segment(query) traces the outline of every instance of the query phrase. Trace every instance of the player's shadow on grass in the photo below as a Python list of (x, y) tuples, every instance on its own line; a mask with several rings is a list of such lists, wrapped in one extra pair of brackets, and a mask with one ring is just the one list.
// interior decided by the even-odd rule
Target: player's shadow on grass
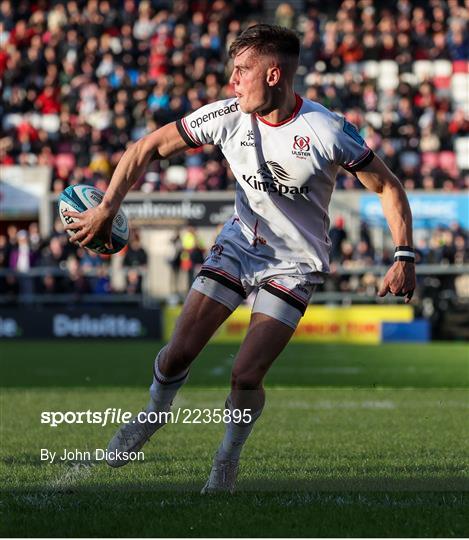
[[(306, 468), (286, 466), (279, 470), (272, 471), (273, 478), (266, 478), (269, 471), (264, 470), (262, 474), (257, 477), (252, 473), (251, 460), (246, 461), (246, 467), (242, 467), (238, 483), (238, 490), (245, 492), (279, 492), (364, 491), (372, 492), (383, 491), (469, 491), (469, 479), (460, 466), (455, 464), (443, 466), (416, 463), (412, 466), (373, 465), (361, 466), (357, 460), (350, 455), (350, 464), (331, 467), (320, 467)], [(90, 491), (129, 490), (134, 491), (149, 490), (161, 492), (199, 492), (206, 479), (207, 471), (191, 467), (191, 459), (187, 458), (186, 463), (182, 464), (191, 480), (183, 481), (180, 467), (174, 467), (174, 480), (171, 479), (173, 470), (171, 458), (162, 459), (151, 456), (146, 460), (144, 465), (135, 463), (121, 469), (112, 469), (101, 461), (77, 462), (64, 462), (56, 470), (57, 464), (51, 465), (42, 460), (35, 454), (24, 453), (14, 456), (4, 456), (0, 458), (0, 463), (8, 467), (11, 475), (16, 467), (32, 467), (35, 472), (42, 467), (54, 468), (50, 475), (40, 483), (34, 483), (18, 488), (29, 487), (35, 491)]]
[[(283, 478), (274, 480), (252, 479), (240, 479), (237, 485), (236, 493), (282, 493), (307, 492), (311, 493), (324, 492), (425, 492), (469, 492), (469, 479), (458, 477), (420, 478), (409, 478), (403, 479), (387, 477), (375, 478), (320, 478), (312, 480), (306, 480)], [(205, 482), (205, 477), (199, 480), (183, 481), (176, 482), (168, 480), (149, 479), (145, 481), (123, 480), (106, 478), (94, 479), (92, 471), (87, 477), (78, 479), (73, 472), (69, 475), (65, 474), (60, 478), (55, 478), (33, 486), (16, 487), (9, 490), (4, 488), (4, 492), (19, 493), (26, 491), (33, 493), (66, 494), (77, 493), (122, 493), (139, 492), (178, 493), (184, 492), (198, 494)]]
[[(308, 491), (312, 492), (323, 491), (469, 491), (469, 477), (465, 476), (461, 466), (451, 464), (444, 466), (417, 464), (413, 466), (392, 466), (368, 465), (359, 472), (354, 472), (359, 465), (354, 458), (349, 466), (341, 465), (326, 468), (319, 466), (302, 471), (297, 468), (287, 466), (282, 470), (273, 471), (274, 478), (255, 478), (248, 468), (241, 469), (238, 485), (238, 490), (251, 492)], [(179, 491), (198, 492), (205, 481), (205, 472), (190, 468), (191, 461), (187, 459), (188, 473), (193, 479), (186, 482), (181, 480), (181, 470), (175, 471), (179, 478), (171, 479), (171, 465), (169, 460), (154, 459), (150, 457), (143, 466), (139, 464), (132, 464), (122, 469), (111, 469), (103, 461), (77, 462), (67, 462), (60, 464), (60, 469), (42, 484), (35, 484), (33, 490), (92, 490), (96, 491), (112, 489), (134, 490)], [(10, 473), (16, 467), (33, 467), (36, 472), (39, 468), (49, 465), (36, 455), (23, 453), (15, 456), (5, 456), (0, 458), (0, 463), (10, 468)], [(136, 482), (134, 477), (141, 477), (146, 480)], [(297, 478), (303, 471), (307, 478)], [(201, 480), (193, 480), (199, 476)]]

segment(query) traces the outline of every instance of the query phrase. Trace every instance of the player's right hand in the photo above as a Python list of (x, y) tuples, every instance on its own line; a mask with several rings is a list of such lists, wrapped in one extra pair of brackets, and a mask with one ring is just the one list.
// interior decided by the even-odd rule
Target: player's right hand
[(378, 296), (383, 297), (389, 292), (395, 296), (404, 296), (406, 305), (411, 301), (416, 284), (415, 264), (410, 262), (396, 261), (388, 271), (385, 276), (382, 284), (378, 291)]
[(83, 212), (78, 212), (70, 211), (64, 212), (64, 216), (71, 216), (75, 221), (65, 227), (65, 231), (77, 231), (70, 239), (70, 242), (75, 243), (83, 247), (90, 243), (93, 238), (98, 238), (105, 241), (105, 247), (109, 249), (113, 249), (112, 242), (112, 226), (114, 217), (113, 213), (102, 205), (98, 205)]

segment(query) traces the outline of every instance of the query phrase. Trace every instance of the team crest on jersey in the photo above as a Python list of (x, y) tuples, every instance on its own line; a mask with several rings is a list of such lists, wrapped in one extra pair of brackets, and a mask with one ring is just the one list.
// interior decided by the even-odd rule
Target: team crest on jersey
[(222, 245), (218, 244), (214, 244), (211, 248), (210, 250), (210, 254), (208, 255), (207, 260), (209, 260), (213, 263), (215, 263), (220, 262), (222, 253), (223, 253), (224, 248)]
[(218, 244), (214, 244), (211, 248), (210, 251), (212, 255), (217, 256), (221, 256), (222, 252), (223, 252), (224, 248), (222, 245)]
[(294, 138), (292, 153), (294, 155), (300, 159), (305, 159), (310, 156), (311, 156), (310, 151), (310, 137), (297, 135)]
[(279, 163), (272, 161), (268, 161), (261, 164), (260, 168), (256, 171), (256, 175), (243, 175), (243, 179), (251, 188), (268, 193), (277, 193), (280, 197), (289, 194), (294, 195), (301, 194), (305, 194), (309, 192), (309, 186), (289, 186), (284, 183), (293, 180), (289, 174)]
[(246, 135), (246, 140), (240, 142), (240, 146), (245, 147), (254, 147), (256, 146), (254, 133), (253, 130), (248, 130), (247, 134)]

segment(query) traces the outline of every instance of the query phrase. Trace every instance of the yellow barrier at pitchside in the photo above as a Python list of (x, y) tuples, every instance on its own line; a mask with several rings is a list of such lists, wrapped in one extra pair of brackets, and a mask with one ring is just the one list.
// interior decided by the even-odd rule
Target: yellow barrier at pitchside
[[(310, 306), (301, 320), (292, 340), (299, 342), (326, 342), (376, 344), (381, 343), (381, 323), (386, 322), (411, 322), (413, 318), (413, 307), (404, 305), (391, 305), (387, 306), (367, 305), (346, 307)], [(240, 306), (220, 328), (211, 341), (216, 342), (240, 342), (246, 334), (251, 314), (251, 308), (247, 306)], [(181, 311), (181, 306), (167, 307), (164, 312), (164, 339), (168, 340), (173, 330), (177, 318)]]

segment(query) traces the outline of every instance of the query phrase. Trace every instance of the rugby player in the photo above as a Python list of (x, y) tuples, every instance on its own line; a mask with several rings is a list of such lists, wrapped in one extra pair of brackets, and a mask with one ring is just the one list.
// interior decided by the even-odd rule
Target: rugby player
[[(142, 175), (152, 160), (168, 158), (179, 152), (207, 144), (219, 145), (237, 180), (234, 216), (224, 225), (190, 290), (170, 341), (156, 356), (147, 412), (169, 411), (177, 392), (187, 379), (190, 366), (218, 328), (254, 289), (256, 294), (248, 331), (235, 359), (232, 371), (231, 389), (224, 406), (230, 411), (250, 411), (240, 419), (235, 415), (226, 423), (224, 437), (215, 455), (210, 475), (202, 492), (234, 491), (241, 450), (264, 406), (263, 379), (271, 365), (290, 340), (317, 284), (322, 282), (329, 269), (329, 221), (328, 208), (339, 166), (353, 173), (366, 188), (378, 194), (396, 247), (395, 260), (385, 276), (377, 295), (384, 296), (389, 292), (410, 302), (415, 285), (414, 254), (412, 238), (412, 216), (406, 195), (399, 181), (367, 145), (354, 126), (318, 103), (301, 98), (294, 90), (293, 81), (298, 62), (299, 40), (293, 32), (281, 27), (259, 24), (245, 30), (230, 46), (233, 69), (230, 80), (236, 96), (206, 105), (175, 122), (164, 126), (141, 139), (126, 150), (117, 167), (101, 204), (83, 213), (68, 212), (77, 221), (66, 228), (77, 232), (72, 239), (85, 247), (95, 236), (111, 241), (112, 221), (128, 191)], [(163, 424), (154, 424), (137, 418), (121, 427), (109, 444), (109, 451), (138, 451)], [(116, 459), (107, 463), (115, 468), (125, 464), (126, 460)]]

